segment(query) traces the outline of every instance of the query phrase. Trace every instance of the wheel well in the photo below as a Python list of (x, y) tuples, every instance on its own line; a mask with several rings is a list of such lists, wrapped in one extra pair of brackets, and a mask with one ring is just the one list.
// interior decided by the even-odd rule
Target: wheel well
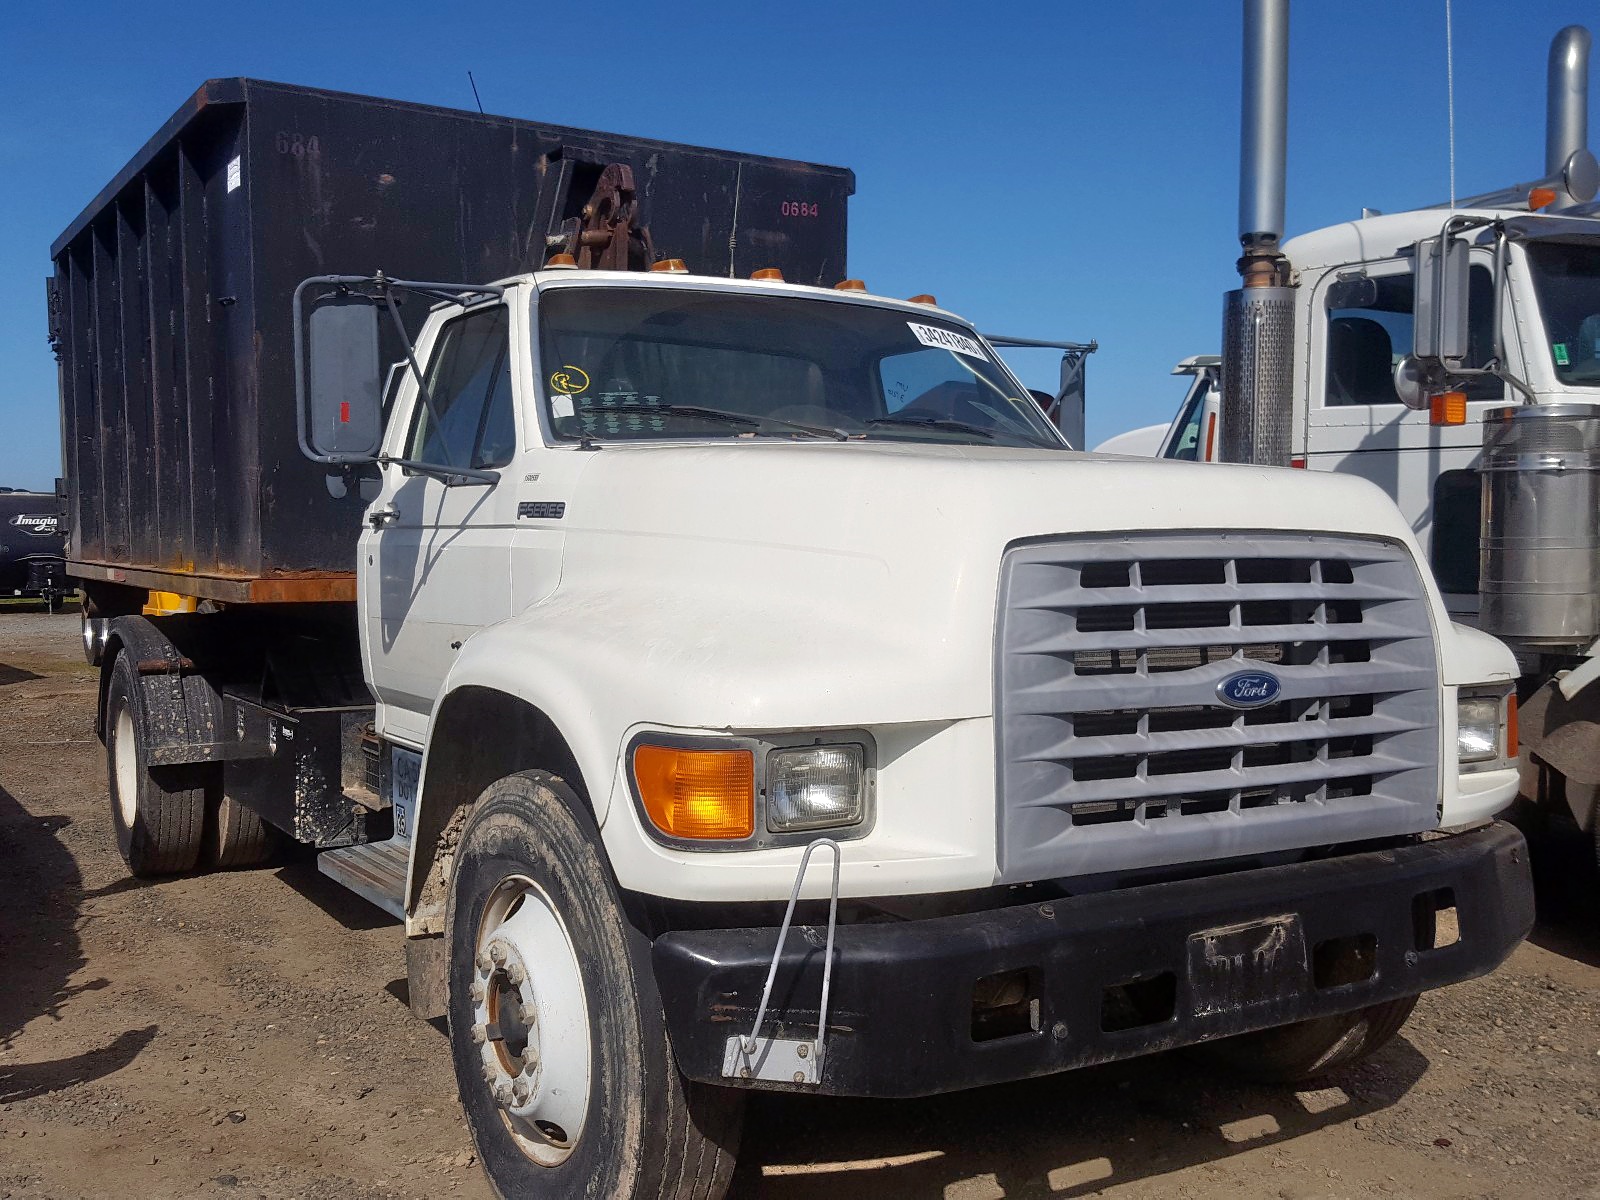
[(561, 777), (581, 799), (588, 819), (593, 820), (593, 805), (571, 749), (549, 716), (529, 703), (493, 689), (468, 685), (447, 695), (430, 731), (427, 764), (413, 836), (415, 849), (407, 905), (416, 929), (432, 933), (443, 932), (444, 910), (455, 841), (472, 805), (492, 782), (523, 770), (541, 769)]

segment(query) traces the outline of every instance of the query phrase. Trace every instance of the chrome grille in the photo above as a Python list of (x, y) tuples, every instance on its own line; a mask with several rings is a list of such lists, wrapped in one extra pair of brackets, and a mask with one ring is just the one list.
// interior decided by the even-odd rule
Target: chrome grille
[[(1413, 832), (1434, 826), (1438, 800), (1438, 674), (1431, 618), (1418, 570), (1404, 547), (1368, 539), (1284, 534), (1201, 533), (1040, 543), (1014, 548), (1003, 563), (998, 664), (1001, 878), (1014, 881), (1166, 865)], [(1267, 670), (1281, 685), (1273, 703), (1246, 711), (1223, 704), (1217, 685), (1246, 670)]]

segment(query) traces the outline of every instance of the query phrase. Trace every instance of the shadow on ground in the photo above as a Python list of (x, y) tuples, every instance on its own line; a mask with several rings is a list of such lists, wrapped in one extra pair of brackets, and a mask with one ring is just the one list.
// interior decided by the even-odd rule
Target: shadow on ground
[[(56, 835), (66, 818), (30, 814), (10, 792), (0, 787), (0, 1051), (9, 1049), (23, 1028), (37, 1019), (62, 1020), (61, 1009), (75, 996), (105, 988), (105, 979), (73, 980), (86, 965), (77, 931), (80, 909), (86, 897), (76, 863)], [(60, 1060), (0, 1065), (0, 1103), (8, 1103), (97, 1079), (127, 1065), (155, 1037), (155, 1025), (127, 1031), (108, 1044)]]
[(1402, 1036), (1365, 1063), (1334, 1074), (1310, 1091), (1250, 1084), (1209, 1072), (1175, 1053), (934, 1098), (890, 1101), (843, 1100), (769, 1094), (754, 1096), (732, 1196), (784, 1200), (882, 1200), (887, 1196), (939, 1196), (950, 1185), (977, 1180), (994, 1185), (979, 1190), (1008, 1197), (1072, 1197), (1131, 1182), (1156, 1179), (1190, 1167), (1304, 1136), (1321, 1128), (1390, 1107), (1406, 1094), (1427, 1069), (1427, 1059)]

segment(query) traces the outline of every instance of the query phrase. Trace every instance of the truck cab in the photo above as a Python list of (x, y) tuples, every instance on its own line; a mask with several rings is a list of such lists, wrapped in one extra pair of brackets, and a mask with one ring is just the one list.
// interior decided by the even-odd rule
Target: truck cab
[[(314, 848), (320, 869), (397, 917), (412, 1010), (445, 1021), (462, 1104), (483, 1167), (500, 1195), (716, 1198), (728, 1188), (749, 1091), (907, 1098), (1183, 1047), (1254, 1075), (1296, 1082), (1365, 1056), (1395, 1036), (1421, 992), (1493, 970), (1532, 926), (1532, 896), (1521, 835), (1492, 821), (1516, 791), (1514, 658), (1493, 638), (1453, 625), (1393, 502), (1360, 478), (1088, 455), (1075, 450), (973, 325), (927, 297), (889, 298), (842, 274), (842, 244), (782, 235), (799, 201), (756, 206), (743, 170), (837, 197), (846, 173), (611, 138), (604, 144), (652, 172), (664, 221), (645, 229), (628, 162), (608, 164), (585, 204), (561, 155), (526, 177), (535, 127), (508, 144), (501, 121), (244, 82), (248, 110), (320, 120), (330, 171), (347, 162), (329, 129), (365, 145), (377, 120), (424, 157), (470, 131), (490, 194), (519, 199), (536, 182), (553, 231), (496, 281), (328, 272), (329, 245), (377, 229), (396, 264), (417, 256), (416, 229), (361, 179), (340, 196), (369, 215), (327, 224), (323, 244), (276, 223), (300, 192), (293, 155), (246, 159), (235, 174), (264, 190), (256, 253), (225, 264), (238, 302), (162, 324), (158, 353), (93, 337), (93, 315), (162, 275), (104, 267), (92, 211), (59, 244), (61, 384), (69, 431), (119, 430), (68, 436), (73, 562), (95, 605), (85, 649), (100, 666), (111, 829), (137, 876), (260, 863), (284, 836)], [(164, 404), (173, 359), (261, 372), (189, 398), (200, 416), (214, 393), (250, 410), (229, 447), (250, 467), (108, 500), (102, 463), (187, 426), (105, 406), (143, 395)], [(700, 218), (713, 192), (786, 261), (734, 271)], [(243, 535), (200, 562), (178, 558), (179, 541), (217, 515)], [(159, 201), (180, 155), (154, 154), (121, 204)], [(216, 353), (239, 321), (263, 353)], [(454, 191), (437, 253), (460, 251)], [(149, 306), (210, 295), (199, 286), (151, 291)], [(680, 248), (694, 239), (712, 265), (688, 271)], [(192, 140), (225, 117), (206, 102)], [(603, 140), (563, 130), (559, 149)]]

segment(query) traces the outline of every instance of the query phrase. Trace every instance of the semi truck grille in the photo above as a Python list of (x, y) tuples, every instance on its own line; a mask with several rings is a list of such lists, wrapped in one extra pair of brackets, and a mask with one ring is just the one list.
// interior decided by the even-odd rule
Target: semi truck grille
[[(1437, 823), (1439, 682), (1432, 622), (1417, 568), (1404, 547), (1368, 539), (1287, 534), (1199, 533), (1047, 542), (1015, 547), (1003, 562), (997, 671), (1001, 878), (1008, 882), (1156, 867), (1417, 832)], [(1244, 672), (1270, 674), (1278, 691), (1256, 707), (1238, 708), (1220, 698), (1221, 684)]]

